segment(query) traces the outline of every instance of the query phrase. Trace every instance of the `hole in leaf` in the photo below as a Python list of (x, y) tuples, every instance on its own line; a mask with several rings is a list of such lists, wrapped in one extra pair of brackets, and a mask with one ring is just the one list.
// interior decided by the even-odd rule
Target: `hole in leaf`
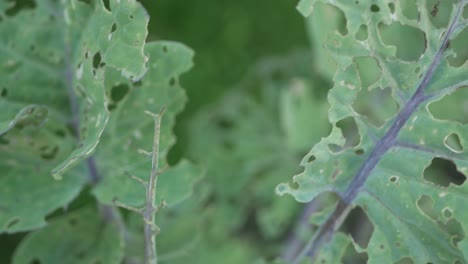
[(103, 4), (103, 6), (104, 6), (106, 10), (110, 12), (111, 11), (110, 6), (109, 0), (102, 0)]
[(110, 103), (107, 107), (108, 111), (112, 111), (118, 106), (116, 104)]
[(41, 264), (41, 261), (37, 258), (32, 259), (29, 263), (30, 264)]
[(375, 13), (375, 12), (379, 12), (380, 10), (379, 6), (375, 4), (372, 4), (370, 8), (371, 11)]
[(225, 118), (221, 118), (221, 117), (216, 120), (216, 124), (218, 127), (219, 128), (223, 130), (228, 130), (233, 128), (234, 124), (235, 123), (231, 120)]
[(454, 67), (460, 67), (466, 63), (468, 59), (467, 38), (468, 40), (468, 27), (465, 27), (455, 38), (450, 41), (450, 45), (452, 49), (455, 54), (454, 56), (449, 56), (448, 59), (449, 65), (453, 66)]
[(388, 6), (390, 10), (390, 11), (392, 14), (395, 13), (395, 5), (393, 3), (389, 3)]
[(307, 160), (308, 163), (311, 163), (316, 160), (316, 157), (314, 155), (310, 155)]
[(360, 155), (364, 154), (364, 150), (362, 149), (359, 149), (355, 150), (355, 152), (356, 155)]
[(168, 51), (167, 45), (166, 47), (165, 44), (162, 48), (164, 53), (167, 53)]
[(14, 16), (18, 13), (23, 10), (30, 9), (34, 9), (36, 6), (36, 4), (34, 0), (15, 0), (17, 1), (12, 1), (14, 4), (12, 7), (6, 10), (5, 13), (8, 16)]
[(433, 201), (430, 197), (426, 195), (422, 195), (416, 202), (418, 207), (424, 215), (428, 216), (430, 218), (435, 221), (436, 220), (438, 219), (438, 215), (436, 211), (434, 210), (433, 206), (434, 202)]
[(355, 243), (356, 243), (362, 248), (367, 248), (372, 234), (374, 229), (374, 227), (372, 223), (369, 219), (367, 215), (361, 207), (357, 206), (351, 210), (344, 223), (342, 231), (350, 235)]
[(66, 134), (67, 133), (63, 130), (56, 130), (55, 133), (55, 135), (61, 138), (65, 138)]
[(445, 120), (450, 121), (454, 120), (459, 122), (462, 124), (468, 124), (468, 100), (465, 99), (468, 98), (468, 87), (464, 86), (465, 87), (460, 88), (451, 94), (445, 96), (439, 100), (434, 102), (429, 105), (429, 110), (433, 117), (440, 120)]
[(16, 225), (20, 222), (20, 219), (18, 218), (13, 218), (9, 220), (6, 225), (6, 228), (9, 229)]
[[(423, 31), (417, 28), (411, 26), (405, 25), (396, 22), (389, 25), (379, 24), (379, 29), (383, 42), (387, 45), (392, 45), (397, 47), (396, 56), (402, 60), (407, 61), (417, 61), (421, 56), (424, 52), (426, 48), (426, 42), (425, 35)], [(412, 41), (408, 41), (409, 38)], [(394, 36), (399, 36), (397, 38)]]
[(354, 63), (355, 63), (359, 73), (359, 77), (361, 81), (362, 87), (362, 89), (366, 89), (371, 85), (375, 83), (380, 77), (381, 76), (381, 72), (380, 67), (375, 59), (371, 57), (358, 57), (354, 58)]
[(454, 3), (454, 1), (450, 0), (449, 1), (445, 0), (427, 0), (426, 3), (426, 9), (429, 14), (430, 14), (429, 19), (434, 26), (438, 28), (446, 28), (448, 24), (450, 19), (450, 15), (452, 11), (452, 6)]
[(93, 68), (98, 69), (96, 68), (100, 67), (101, 60), (101, 56), (99, 52), (97, 52), (93, 57)]
[(340, 128), (346, 140), (344, 146), (339, 146), (335, 144), (329, 144), (329, 147), (332, 152), (339, 152), (347, 148), (354, 147), (358, 145), (360, 141), (360, 137), (357, 125), (353, 117), (348, 117), (346, 118), (341, 120), (336, 123), (337, 127)]
[(133, 15), (129, 15), (129, 19), (132, 20), (134, 18)]
[(120, 101), (128, 94), (129, 90), (129, 88), (127, 84), (120, 84), (111, 88), (111, 100), (116, 103)]
[(398, 181), (399, 177), (397, 176), (392, 176), (390, 177), (389, 178), (389, 182), (394, 183)]
[[(349, 244), (347, 247), (345, 252), (341, 260), (343, 264), (347, 264), (364, 263), (368, 263), (368, 257), (367, 253), (364, 252), (360, 253), (357, 252), (352, 244)], [(330, 264), (335, 264), (333, 263), (332, 263)]]
[(452, 161), (441, 158), (434, 158), (431, 163), (424, 171), (424, 180), (428, 181), (441, 187), (448, 187), (450, 183), (457, 185), (460, 185), (464, 183), (466, 179), (466, 176), (459, 172), (456, 166)]
[(454, 247), (457, 247), (459, 242), (465, 238), (465, 233), (463, 228), (459, 221), (453, 218), (451, 218), (445, 223), (444, 223), (440, 221), (438, 223), (440, 228), (450, 235), (451, 239), (451, 242)]
[(393, 263), (396, 264), (414, 264), (414, 260), (413, 262), (412, 258), (408, 257), (405, 257)]
[(169, 80), (169, 84), (170, 86), (174, 86), (176, 83), (176, 81), (174, 77)]
[(3, 98), (7, 97), (8, 93), (7, 89), (6, 88), (2, 88), (1, 92), (0, 93), (0, 97), (4, 97)]
[(419, 14), (418, 9), (416, 3), (416, 1), (412, 0), (400, 0), (401, 9), (403, 13), (404, 16), (411, 20), (419, 20)]
[(113, 23), (111, 29), (110, 33), (112, 33), (116, 31), (117, 27), (116, 23)]
[[(437, 16), (437, 15), (439, 11), (440, 0), (436, 0), (438, 1), (434, 4), (432, 6), (430, 10), (430, 14), (433, 16)], [(429, 2), (426, 3), (429, 5)]]
[(362, 41), (367, 40), (368, 36), (368, 32), (367, 25), (363, 24), (359, 27), (359, 28), (355, 35), (355, 38), (360, 41)]
[(55, 158), (58, 152), (58, 147), (56, 146), (52, 148), (46, 147), (41, 148), (41, 156), (42, 158), (47, 160), (51, 160)]
[(143, 81), (139, 80), (135, 82), (134, 81), (133, 86), (136, 88), (141, 87), (142, 83), (142, 82)]
[(453, 214), (451, 209), (447, 208), (444, 208), (442, 212), (444, 216), (444, 217), (448, 219), (452, 217), (452, 213)]
[(459, 153), (463, 152), (463, 148), (464, 149), (460, 141), (460, 140), (459, 136), (455, 133), (453, 133), (451, 134), (445, 138), (444, 143), (445, 146), (450, 150), (454, 152)]
[(366, 116), (368, 120), (372, 125), (376, 127), (380, 127), (390, 118), (396, 115), (398, 109), (398, 105), (392, 96), (392, 92), (390, 87), (383, 89), (377, 88), (370, 91), (366, 89), (361, 90), (361, 91), (356, 98), (352, 106), (355, 111), (361, 115)]

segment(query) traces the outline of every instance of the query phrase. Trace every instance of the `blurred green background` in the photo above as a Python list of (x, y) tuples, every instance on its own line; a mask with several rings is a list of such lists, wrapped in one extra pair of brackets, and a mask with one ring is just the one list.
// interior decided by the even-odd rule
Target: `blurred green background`
[(250, 1), (246, 0), (233, 1), (223, 0), (202, 0), (196, 1), (174, 0), (143, 0), (142, 3), (150, 14), (149, 33), (148, 41), (161, 39), (178, 41), (187, 45), (195, 51), (194, 68), (182, 77), (181, 82), (187, 93), (189, 100), (183, 113), (179, 116), (176, 127), (178, 142), (171, 152), (169, 159), (173, 163), (181, 157), (186, 149), (188, 132), (185, 121), (189, 120), (198, 109), (213, 102), (240, 81), (254, 63), (266, 56), (286, 54), (292, 50), (303, 49), (307, 47), (307, 37), (303, 18), (296, 9), (297, 0), (279, 0), (275, 1), (263, 0)]

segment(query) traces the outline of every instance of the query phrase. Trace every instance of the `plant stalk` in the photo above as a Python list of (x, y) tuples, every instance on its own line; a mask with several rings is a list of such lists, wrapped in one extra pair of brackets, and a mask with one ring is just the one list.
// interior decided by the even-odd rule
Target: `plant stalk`
[(154, 223), (155, 221), (155, 214), (159, 208), (156, 204), (156, 189), (158, 177), (160, 173), (159, 168), (159, 153), (160, 129), (162, 116), (166, 108), (163, 108), (158, 115), (147, 112), (154, 117), (155, 121), (154, 130), (153, 146), (152, 151), (152, 166), (149, 181), (147, 185), (146, 200), (145, 208), (143, 213), (144, 221), (145, 252), (145, 264), (157, 264), (156, 236), (158, 231)]

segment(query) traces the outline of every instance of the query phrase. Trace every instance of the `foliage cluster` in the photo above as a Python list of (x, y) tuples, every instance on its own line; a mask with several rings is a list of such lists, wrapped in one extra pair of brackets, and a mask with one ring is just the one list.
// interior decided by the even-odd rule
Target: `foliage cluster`
[[(466, 145), (468, 141), (468, 62), (468, 2), (464, 0), (358, 0), (301, 0), (297, 8), (305, 16), (304, 25), (293, 11), (281, 21), (256, 27), (270, 14), (285, 8), (285, 3), (258, 5), (246, 1), (224, 7), (214, 2), (202, 8), (196, 4), (127, 0), (81, 0), (9, 1), (0, 1), (0, 234), (0, 263), (143, 263), (145, 252), (144, 221), (139, 214), (117, 207), (138, 208), (145, 205), (146, 194), (139, 181), (147, 181), (153, 168), (165, 168), (159, 176), (152, 205), (167, 205), (156, 213), (158, 263), (445, 263), (467, 263), (468, 255), (466, 212), (468, 160)], [(195, 14), (204, 8), (208, 14), (222, 11), (232, 20), (216, 25), (208, 18), (201, 20)], [(165, 108), (157, 138), (159, 148), (153, 148), (154, 120), (144, 112), (156, 113)], [(199, 53), (199, 62), (183, 81), (179, 78), (193, 67), (194, 51), (181, 43), (159, 40), (164, 37), (180, 38)], [(311, 47), (293, 51), (292, 45), (302, 45), (307, 35)], [(285, 55), (257, 59), (261, 55), (274, 54), (281, 50), (289, 50)], [(277, 27), (290, 39), (270, 33)], [(158, 5), (168, 13), (158, 20)], [(182, 114), (188, 96), (179, 83), (184, 82), (190, 102)], [(243, 6), (253, 7), (244, 13)]]

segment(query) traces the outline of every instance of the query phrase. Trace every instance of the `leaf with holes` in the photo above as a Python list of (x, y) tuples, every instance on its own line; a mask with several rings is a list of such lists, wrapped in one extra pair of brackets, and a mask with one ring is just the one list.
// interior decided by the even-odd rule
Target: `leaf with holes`
[[(86, 168), (81, 165), (70, 170), (65, 180), (55, 181), (50, 176), (51, 171), (58, 177), (93, 152), (107, 123), (109, 114), (107, 106), (109, 100), (105, 93), (104, 72), (112, 70), (118, 73), (120, 79), (140, 79), (146, 71), (143, 48), (147, 32), (146, 27), (148, 18), (142, 6), (135, 1), (110, 1), (110, 7), (104, 6), (102, 1), (92, 1), (88, 4), (82, 1), (31, 1), (17, 9), (15, 4), (0, 6), (3, 15), (0, 25), (0, 75), (2, 79), (0, 86), (0, 166), (2, 173), (0, 180), (0, 232), (14, 232), (37, 228), (45, 224), (44, 217), (55, 209), (68, 205), (78, 194), (86, 181)], [(23, 24), (29, 24), (26, 30)]]
[[(145, 193), (143, 187), (128, 175), (131, 174), (145, 180), (149, 178), (151, 167), (151, 159), (143, 152), (151, 150), (154, 130), (153, 118), (144, 114), (145, 110), (158, 113), (162, 107), (167, 107), (162, 120), (160, 136), (160, 167), (167, 166), (166, 157), (168, 150), (176, 142), (172, 131), (175, 121), (176, 114), (182, 110), (186, 100), (186, 96), (178, 81), (179, 76), (191, 68), (193, 52), (183, 45), (172, 42), (165, 42), (161, 41), (147, 44), (144, 51), (149, 55), (150, 61), (147, 74), (141, 81), (133, 83), (121, 77), (118, 72), (111, 70), (106, 73), (106, 85), (111, 101), (109, 105), (112, 114), (107, 128), (96, 151), (95, 160), (102, 179), (94, 190), (94, 194), (101, 202), (111, 204), (113, 199), (134, 206), (140, 206), (144, 205)], [(186, 161), (182, 161), (179, 165), (169, 169), (166, 173), (162, 173), (158, 184), (157, 199), (165, 199), (169, 205), (179, 202), (191, 191), (191, 186), (201, 174), (200, 169)]]
[[(0, 52), (2, 84), (0, 86), (0, 135), (8, 132), (12, 138), (20, 135), (11, 129), (29, 126), (36, 127), (43, 124), (42, 130), (52, 129), (43, 121), (46, 117), (63, 123), (63, 130), (68, 130), (67, 126), (73, 127), (73, 133), (78, 135), (79, 141), (69, 155), (61, 157), (53, 173), (57, 178), (67, 169), (92, 153), (107, 122), (109, 114), (106, 108), (107, 100), (104, 91), (104, 71), (109, 68), (115, 69), (128, 79), (137, 80), (141, 78), (146, 70), (145, 66), (146, 58), (142, 51), (147, 33), (146, 26), (149, 19), (142, 6), (135, 1), (110, 1), (109, 9), (100, 1), (93, 1), (89, 4), (75, 0), (60, 3), (45, 1), (32, 2), (33, 7), (18, 11), (13, 4), (4, 8), (5, 18), (0, 25)], [(23, 24), (29, 24), (28, 29), (24, 30)]]
[[(325, 192), (335, 192), (342, 197), (296, 261), (308, 255), (317, 260), (327, 261), (329, 251), (337, 250), (344, 242), (336, 243), (329, 240), (341, 225), (352, 208), (361, 208), (374, 227), (367, 246), (353, 243), (355, 252), (366, 253), (370, 263), (392, 263), (405, 260), (417, 263), (456, 263), (467, 259), (465, 234), (468, 230), (467, 215), (464, 207), (468, 200), (468, 188), (465, 181), (468, 170), (468, 125), (460, 123), (460, 118), (442, 113), (437, 116), (431, 111), (432, 105), (466, 89), (468, 85), (466, 57), (463, 52), (449, 44), (466, 38), (464, 32), (468, 24), (462, 13), (467, 4), (466, 0), (441, 2), (437, 8), (445, 12), (445, 18), (435, 18), (434, 7), (425, 1), (391, 1), (387, 0), (331, 1), (321, 1), (342, 11), (346, 20), (346, 31), (329, 33), (326, 46), (336, 64), (337, 70), (333, 78), (334, 86), (329, 92), (328, 100), (331, 106), (329, 119), (333, 127), (330, 135), (314, 146), (301, 163), (305, 170), (292, 178), (295, 185), (281, 184), (276, 188), (279, 195), (292, 194), (299, 202), (308, 202)], [(302, 0), (298, 9), (305, 15), (313, 14), (319, 0)], [(351, 235), (353, 242), (359, 240)]]
[(124, 256), (124, 246), (125, 242), (122, 234), (118, 229), (117, 222), (108, 222), (100, 215), (107, 213), (104, 211), (100, 211), (93, 208), (85, 208), (54, 220), (46, 227), (40, 230), (27, 235), (15, 253), (12, 264), (47, 263), (121, 263)]

